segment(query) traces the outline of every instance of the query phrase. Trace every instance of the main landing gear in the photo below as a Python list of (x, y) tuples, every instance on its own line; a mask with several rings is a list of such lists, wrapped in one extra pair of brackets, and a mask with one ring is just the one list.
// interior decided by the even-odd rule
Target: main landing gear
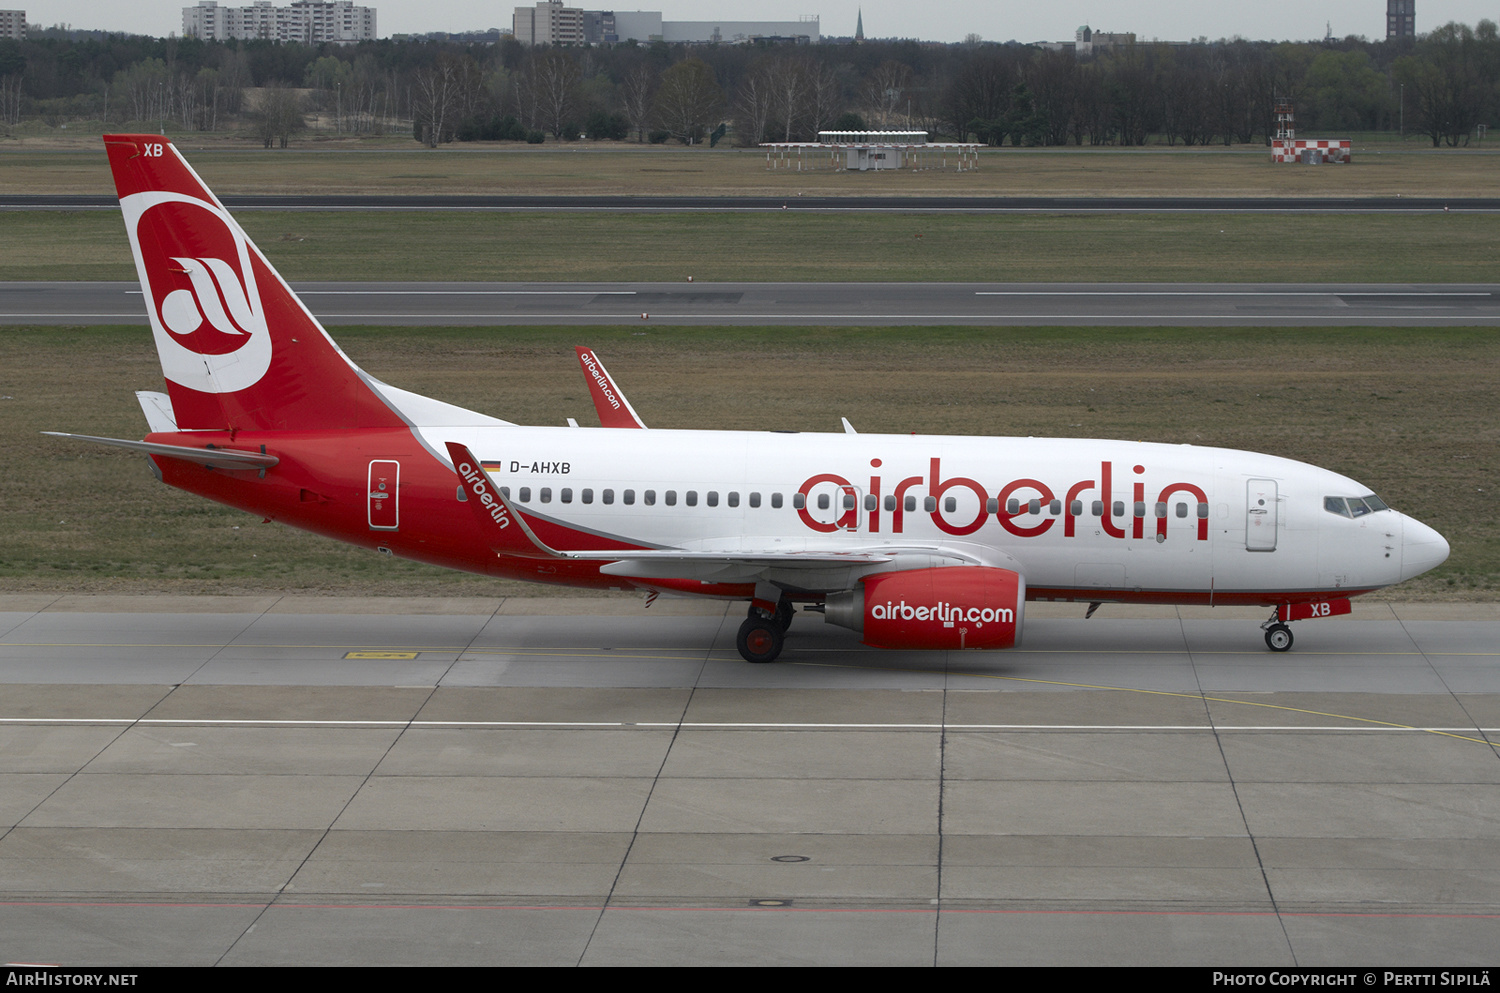
[(795, 612), (789, 601), (783, 599), (778, 602), (775, 612), (768, 616), (752, 605), (738, 632), (736, 642), (738, 651), (746, 661), (754, 663), (770, 663), (778, 657), (784, 645), (785, 634)]
[(1280, 620), (1279, 610), (1261, 625), (1265, 633), (1265, 641), (1267, 646), (1271, 651), (1280, 653), (1289, 651), (1294, 643), (1294, 638), (1290, 627)]

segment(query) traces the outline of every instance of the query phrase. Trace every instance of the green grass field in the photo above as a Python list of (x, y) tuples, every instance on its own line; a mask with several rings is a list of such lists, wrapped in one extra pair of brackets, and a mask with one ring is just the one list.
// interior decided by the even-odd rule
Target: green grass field
[[(614, 281), (712, 281), (1101, 281), (1490, 282), (1500, 274), (1500, 241), (1493, 216), (1477, 214), (1347, 215), (1146, 214), (1072, 215), (839, 214), (792, 212), (701, 214), (654, 213), (330, 212), (241, 211), (237, 219), (287, 279), (295, 280)], [(0, 280), (134, 280), (135, 274), (121, 220), (109, 211), (0, 213), (5, 233), (0, 249)]]
[[(581, 142), (535, 146), (508, 144), (455, 144), (429, 150), (405, 139), (304, 140), (285, 150), (267, 150), (240, 138), (186, 134), (172, 137), (200, 175), (219, 194), (312, 193), (636, 195), (1089, 196), (1500, 196), (1500, 172), (1493, 149), (1433, 150), (1421, 140), (1356, 142), (1351, 165), (1313, 167), (1272, 164), (1268, 147), (1202, 147), (982, 149), (977, 171), (957, 172), (953, 167), (878, 173), (833, 170), (820, 158), (816, 169), (768, 168), (765, 150)], [(113, 184), (98, 136), (0, 139), (0, 163), (6, 191), (13, 193), (113, 193)], [(939, 166), (942, 158), (929, 153), (929, 163)]]
[[(1448, 536), (1454, 555), (1442, 569), (1383, 594), (1394, 599), (1492, 599), (1500, 582), (1500, 521), (1493, 482), (1500, 462), (1500, 332), (1484, 329), (1297, 329), (655, 328), (339, 329), (339, 342), (371, 373), (403, 387), (528, 424), (593, 423), (592, 408), (570, 346), (589, 343), (598, 349), (646, 422), (655, 426), (836, 431), (845, 415), (862, 431), (1088, 436), (1216, 445), (1285, 455), (1346, 473)], [(535, 590), (379, 557), (223, 508), (157, 484), (141, 456), (42, 437), (42, 429), (139, 438), (145, 428), (131, 391), (162, 388), (148, 332), (135, 328), (28, 328), (0, 333), (0, 439), (9, 461), (0, 483), (0, 590), (229, 593), (273, 590), (432, 596)]]

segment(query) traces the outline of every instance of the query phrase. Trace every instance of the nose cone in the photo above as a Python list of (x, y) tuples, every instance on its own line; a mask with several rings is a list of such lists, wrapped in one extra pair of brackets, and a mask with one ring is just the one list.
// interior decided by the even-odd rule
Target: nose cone
[(1450, 547), (1445, 538), (1432, 528), (1410, 517), (1404, 517), (1403, 530), (1401, 576), (1402, 580), (1413, 578), (1441, 565), (1449, 557)]

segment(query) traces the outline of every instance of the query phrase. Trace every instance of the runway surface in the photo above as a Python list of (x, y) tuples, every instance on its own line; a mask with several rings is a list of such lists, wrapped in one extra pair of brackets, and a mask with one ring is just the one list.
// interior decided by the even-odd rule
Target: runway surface
[(1492, 965), (1500, 925), (1500, 667), (1500, 605), (1357, 604), (1352, 617), (1299, 623), (1292, 654), (1264, 651), (1258, 612), (1106, 607), (1086, 622), (1080, 605), (1029, 604), (1023, 648), (1007, 653), (876, 653), (810, 614), (797, 617), (782, 662), (748, 666), (732, 648), (743, 605), (603, 599), (389, 600), (0, 596), (0, 931), (8, 961), (84, 964), (915, 964)]
[[(1486, 325), (1500, 324), (1500, 284), (1298, 284), (860, 283), (318, 283), (292, 284), (314, 314), (327, 325), (591, 325), (631, 323), (682, 325), (949, 325), (1012, 326), (1040, 325), (1189, 326)], [(134, 282), (0, 282), (0, 324), (147, 324), (139, 283)]]
[[(864, 197), (821, 196), (555, 196), (328, 194), (276, 194), (268, 195), (224, 195), (220, 199), (230, 210), (335, 211), (532, 211), (727, 212), (789, 210), (828, 212), (932, 213), (1365, 213), (1500, 212), (1500, 197), (940, 197), (914, 196)], [(0, 193), (0, 210), (118, 210), (118, 198), (108, 194), (76, 195)]]

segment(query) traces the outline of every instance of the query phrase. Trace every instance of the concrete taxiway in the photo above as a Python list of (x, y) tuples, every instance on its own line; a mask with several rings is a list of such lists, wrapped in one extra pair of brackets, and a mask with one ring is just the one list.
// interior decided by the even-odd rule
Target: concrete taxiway
[[(682, 325), (766, 325), (1207, 326), (1500, 325), (1500, 284), (1270, 284), (870, 283), (406, 283), (309, 282), (292, 286), (324, 325), (607, 325), (624, 323)], [(138, 282), (9, 282), (0, 284), (0, 324), (147, 324), (147, 317)]]
[(1023, 648), (1008, 653), (877, 653), (811, 614), (798, 617), (780, 663), (748, 666), (732, 647), (743, 605), (630, 599), (354, 600), (279, 597), (133, 598), (0, 595), (0, 939), (7, 961), (83, 964), (925, 964), (1484, 965), (1494, 962), (1500, 919), (1500, 605), (1357, 604), (1352, 617), (1299, 623), (1291, 654), (1265, 651), (1255, 611), (1107, 607), (1085, 622), (1081, 605), (1030, 604)]

